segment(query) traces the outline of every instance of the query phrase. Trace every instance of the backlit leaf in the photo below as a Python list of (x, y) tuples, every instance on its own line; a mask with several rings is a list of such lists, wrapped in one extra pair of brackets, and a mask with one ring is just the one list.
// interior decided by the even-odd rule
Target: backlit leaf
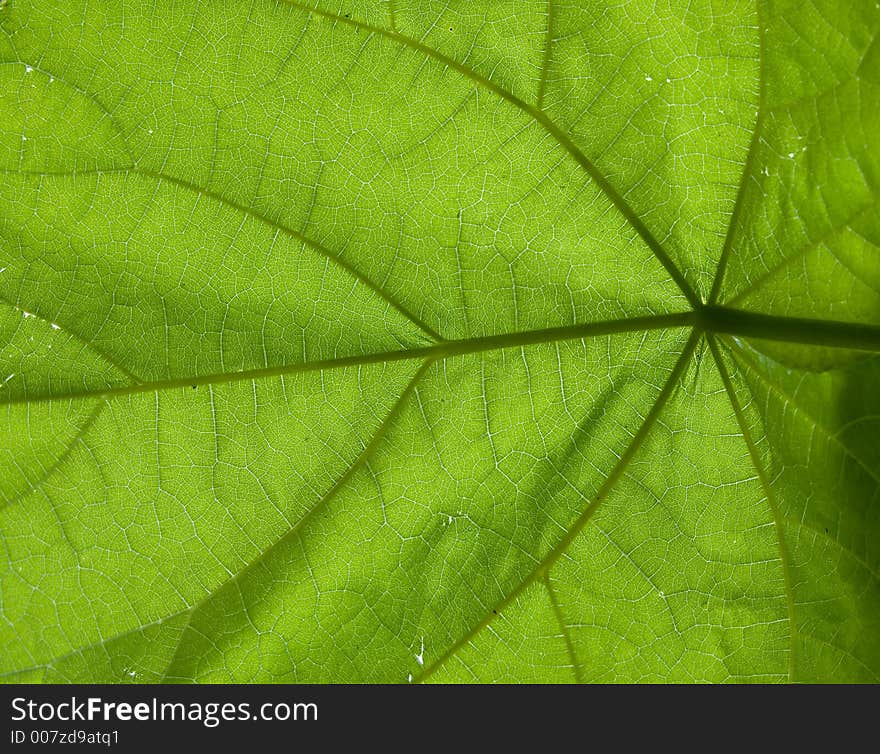
[(709, 0), (431, 0), (8, 1), (0, 9), (0, 668), (5, 682), (879, 681), (880, 675), (880, 151), (880, 10), (872, 0)]

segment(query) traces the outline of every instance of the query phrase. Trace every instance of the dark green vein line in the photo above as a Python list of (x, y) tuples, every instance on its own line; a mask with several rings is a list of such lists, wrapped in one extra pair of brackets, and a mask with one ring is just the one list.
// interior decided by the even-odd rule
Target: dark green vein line
[(782, 521), (799, 530), (807, 530), (817, 539), (821, 539), (838, 549), (847, 557), (868, 573), (875, 581), (880, 582), (880, 571), (869, 563), (864, 557), (845, 545), (838, 539), (823, 528), (797, 517), (783, 516)]
[(715, 304), (718, 300), (741, 216), (743, 210), (751, 176), (754, 170), (763, 130), (763, 123), (766, 116), (765, 34), (761, 9), (761, 0), (756, 0), (756, 12), (758, 27), (759, 57), (758, 105), (753, 133), (740, 181), (734, 206), (708, 301), (709, 306)]
[(0, 304), (4, 304), (19, 311), (24, 315), (25, 311), (30, 315), (49, 325), (63, 334), (74, 340), (93, 353), (122, 375), (126, 379), (136, 384), (143, 381), (113, 357), (101, 349), (92, 342), (65, 323), (53, 321), (38, 311), (39, 306), (23, 305), (0, 295)]
[(82, 654), (91, 649), (106, 645), (113, 641), (162, 624), (186, 615), (187, 619), (173, 656), (166, 669), (165, 674), (166, 679), (179, 653), (185, 634), (191, 625), (192, 615), (223, 590), (230, 587), (258, 565), (273, 552), (283, 547), (301, 531), (307, 522), (334, 497), (359, 468), (366, 463), (378, 447), (381, 441), (424, 375), (435, 361), (428, 358), (412, 378), (352, 465), (342, 474), (328, 491), (292, 526), (271, 545), (243, 568), (193, 604), (139, 626), (132, 627), (86, 646), (73, 649), (39, 664), (0, 674), (1, 679), (39, 668), (53, 668), (65, 659)]
[[(866, 671), (872, 679), (870, 683), (880, 683), (880, 677), (874, 669), (865, 663), (865, 661), (855, 655), (852, 650), (838, 644), (831, 640), (822, 638), (816, 635), (803, 633), (800, 638), (804, 641), (817, 644), (824, 648), (830, 648), (845, 655), (850, 659), (854, 661)], [(850, 680), (850, 683), (859, 683), (862, 681)], [(829, 684), (833, 681), (827, 681)], [(843, 681), (837, 681), (839, 684)], [(818, 684), (818, 681), (813, 682)]]
[(430, 346), (377, 353), (358, 355), (235, 372), (167, 379), (96, 390), (73, 391), (55, 396), (24, 397), (6, 401), (6, 405), (97, 396), (108, 398), (131, 394), (204, 385), (211, 385), (265, 378), (295, 373), (416, 359), (440, 359), (500, 349), (629, 332), (684, 327), (693, 324), (693, 313), (677, 313), (598, 322), (458, 340), (446, 341)]
[(831, 428), (821, 421), (800, 403), (796, 396), (783, 388), (769, 377), (753, 357), (743, 347), (733, 348), (726, 344), (734, 359), (753, 373), (757, 379), (767, 386), (768, 391), (775, 393), (786, 404), (792, 408), (795, 413), (799, 414), (831, 441), (838, 445), (843, 453), (852, 458), (854, 462), (863, 468), (865, 472), (880, 484), (880, 472), (858, 455)]
[(168, 183), (211, 199), (294, 239), (323, 256), (352, 276), (433, 340), (442, 340), (442, 336), (347, 261), (314, 239), (255, 210), (226, 197), (219, 193), (179, 177), (135, 165), (104, 169), (89, 169), (77, 171), (16, 171), (0, 170), (0, 175), (7, 174), (42, 177), (65, 177), (115, 175), (137, 175), (161, 182)]
[[(123, 132), (112, 113), (105, 105), (89, 92), (72, 83), (65, 77), (47, 69), (42, 66), (42, 61), (36, 61), (27, 64), (16, 51), (15, 55), (19, 60), (1, 62), (0, 66), (25, 66), (59, 83), (63, 86), (77, 93), (96, 106), (107, 120), (122, 143), (126, 156), (130, 161), (134, 161), (131, 148)], [(3, 173), (19, 172), (17, 171), (3, 170)], [(12, 41), (12, 34), (8, 38)]]
[(101, 389), (70, 391), (59, 395), (24, 396), (0, 402), (0, 406), (89, 397), (113, 398), (117, 396), (195, 386), (259, 379), (296, 373), (424, 358), (440, 359), (501, 349), (629, 332), (692, 326), (702, 332), (732, 335), (793, 343), (880, 352), (880, 326), (860, 323), (773, 316), (716, 306), (700, 307), (699, 311), (636, 317), (439, 342), (433, 345), (409, 349), (363, 354), (233, 372), (163, 379)]
[(485, 618), (476, 624), (447, 649), (417, 680), (422, 683), (440, 668), (490, 622), (495, 613), (500, 613), (509, 605), (527, 588), (540, 579), (546, 579), (549, 572), (590, 520), (622, 476), (647, 437), (683, 375), (701, 335), (696, 329), (691, 335), (658, 396), (633, 438), (599, 489), (595, 497), (556, 545), (529, 575), (506, 595)]
[(788, 677), (790, 682), (794, 682), (796, 667), (797, 622), (796, 624), (790, 559), (790, 555), (784, 539), (782, 524), (783, 517), (778, 506), (769, 480), (761, 462), (757, 448), (748, 430), (746, 420), (733, 386), (728, 369), (724, 363), (714, 337), (710, 335), (707, 339), (715, 362), (747, 447), (753, 465), (758, 476), (768, 502), (776, 531), (782, 569), (789, 624), (790, 644)]
[(44, 468), (38, 478), (32, 481), (26, 480), (28, 487), (5, 501), (0, 501), (0, 511), (18, 503), (33, 492), (55, 473), (71, 455), (96, 421), (107, 402), (99, 401), (77, 430), (65, 448), (49, 466)]
[[(870, 285), (867, 280), (862, 280), (859, 275), (846, 265), (835, 252), (833, 246), (830, 242), (837, 236), (851, 231), (853, 224), (877, 212), (877, 206), (880, 201), (880, 197), (872, 197), (865, 205), (858, 208), (849, 216), (841, 222), (830, 227), (818, 237), (808, 241), (795, 251), (785, 256), (778, 262), (764, 272), (754, 278), (747, 286), (725, 301), (725, 306), (732, 307), (740, 306), (745, 299), (751, 296), (773, 281), (775, 276), (789, 266), (798, 263), (802, 263), (805, 256), (816, 250), (825, 249), (833, 256), (837, 263), (844, 267), (855, 278), (865, 285)], [(803, 271), (796, 271), (796, 275), (801, 276)], [(875, 291), (880, 292), (876, 287), (871, 286)]]
[(384, 37), (406, 46), (442, 63), (505, 100), (530, 117), (545, 129), (587, 173), (642, 239), (664, 267), (693, 307), (697, 308), (702, 302), (659, 242), (623, 197), (562, 129), (543, 112), (467, 66), (422, 42), (391, 30), (339, 15), (333, 12), (311, 6), (299, 0), (281, 0), (286, 4), (327, 19)]
[(179, 638), (175, 651), (166, 669), (161, 682), (166, 682), (175, 678), (172, 672), (184, 644), (187, 633), (193, 629), (192, 620), (196, 613), (225, 590), (233, 587), (276, 552), (281, 550), (297, 537), (320, 510), (326, 506), (355, 474), (370, 458), (378, 448), (390, 427), (403, 408), (425, 374), (436, 361), (429, 357), (416, 372), (385, 417), (357, 458), (336, 481), (328, 491), (292, 526), (273, 543), (234, 575), (211, 591), (188, 609), (189, 616), (185, 627)]
[(574, 676), (577, 683), (584, 683), (580, 666), (569, 629), (565, 623), (564, 619), (555, 589), (548, 574), (543, 578), (543, 582), (547, 590), (552, 609), (556, 620), (560, 628), (572, 666)]
[(708, 306), (700, 309), (696, 314), (696, 324), (707, 332), (802, 344), (880, 352), (880, 325), (873, 324), (770, 315), (719, 306)]
[[(50, 658), (43, 662), (15, 670), (0, 673), (0, 678), (11, 678), (35, 670), (41, 669), (45, 672), (51, 669), (56, 672), (61, 673), (57, 666), (64, 661), (70, 658), (83, 655), (91, 650), (103, 647), (112, 642), (160, 626), (189, 613), (191, 608), (187, 607), (170, 614), (161, 617), (153, 621), (124, 630), (86, 645), (74, 648), (60, 655)], [(75, 679), (67, 679), (70, 683)]]

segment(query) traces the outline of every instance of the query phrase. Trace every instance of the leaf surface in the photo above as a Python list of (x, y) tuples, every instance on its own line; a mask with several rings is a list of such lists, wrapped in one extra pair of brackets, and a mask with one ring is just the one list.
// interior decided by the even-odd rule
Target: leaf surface
[(414, 681), (877, 681), (880, 674), (880, 398), (880, 237), (877, 224), (880, 14), (874, 2), (568, 2), (327, 1), (36, 3), (12, 0), (0, 8), (0, 535), (0, 673), (5, 681), (401, 682)]

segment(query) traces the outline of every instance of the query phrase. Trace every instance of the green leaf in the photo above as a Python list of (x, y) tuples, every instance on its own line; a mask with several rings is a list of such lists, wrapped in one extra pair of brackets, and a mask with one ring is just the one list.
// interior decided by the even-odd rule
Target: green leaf
[(712, 0), (528, 0), (258, 0), (254, 2), (8, 1), (0, 15), (0, 678), (14, 681), (382, 681), (880, 681), (880, 172), (880, 11), (874, 1)]

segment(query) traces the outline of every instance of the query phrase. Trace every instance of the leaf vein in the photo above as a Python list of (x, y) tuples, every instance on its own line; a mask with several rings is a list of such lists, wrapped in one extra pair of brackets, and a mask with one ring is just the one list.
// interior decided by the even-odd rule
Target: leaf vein
[(280, 0), (286, 4), (358, 29), (370, 32), (408, 47), (438, 61), (461, 74), (505, 100), (531, 118), (554, 137), (554, 138), (589, 175), (600, 189), (647, 245), (694, 308), (700, 305), (700, 300), (691, 286), (657, 239), (625, 199), (597, 167), (562, 129), (543, 112), (466, 65), (448, 56), (423, 42), (394, 31), (343, 16), (296, 0)]
[(723, 361), (714, 337), (709, 334), (708, 339), (710, 349), (738, 423), (751, 460), (764, 491), (773, 520), (783, 574), (783, 580), (788, 616), (790, 643), (788, 675), (789, 682), (795, 681), (796, 665), (796, 644), (798, 630), (795, 614), (795, 604), (792, 579), (790, 554), (786, 545), (782, 528), (783, 519), (773, 491), (765, 470), (759, 458), (757, 448), (748, 430), (743, 410), (735, 393), (729, 373)]
[(546, 578), (553, 566), (583, 529), (622, 476), (649, 433), (686, 370), (693, 352), (701, 336), (700, 331), (694, 330), (690, 336), (659, 394), (635, 435), (597, 492), (595, 497), (573, 523), (563, 537), (524, 579), (516, 586), (479, 622), (472, 627), (446, 650), (431, 666), (426, 668), (418, 679), (421, 683), (431, 676), (488, 624), (495, 613), (499, 613), (515, 600), (525, 589), (538, 580)]

